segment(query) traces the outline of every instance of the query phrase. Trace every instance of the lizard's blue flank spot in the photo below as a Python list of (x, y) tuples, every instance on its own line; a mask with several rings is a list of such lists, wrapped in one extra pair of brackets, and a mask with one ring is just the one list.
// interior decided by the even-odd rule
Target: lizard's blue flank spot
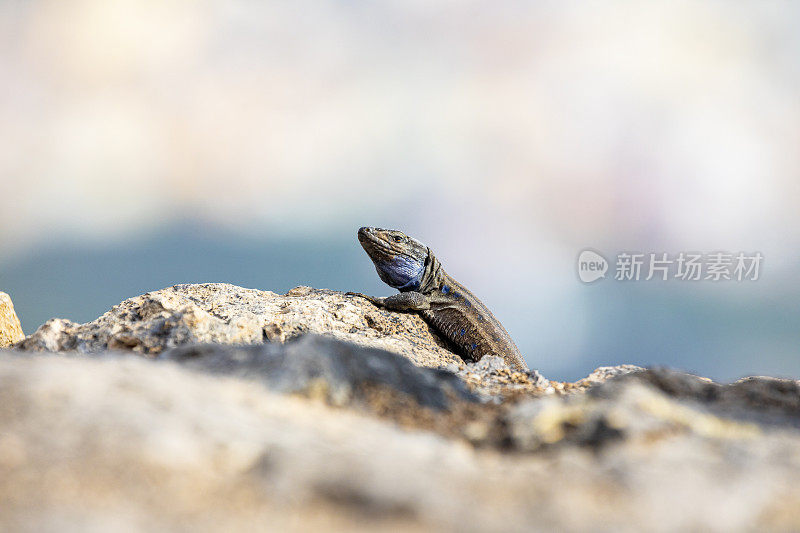
[(461, 329), (459, 333), (461, 336), (465, 335), (466, 331), (465, 328), (461, 328)]
[(445, 285), (444, 284), (441, 288), (441, 292), (444, 294), (450, 293), (449, 292), (450, 290), (449, 286)]
[(472, 343), (471, 348), (473, 350), (477, 349), (477, 343)]
[(471, 304), (469, 300), (465, 299), (464, 302), (465, 306), (469, 308), (470, 306), (471, 308)]

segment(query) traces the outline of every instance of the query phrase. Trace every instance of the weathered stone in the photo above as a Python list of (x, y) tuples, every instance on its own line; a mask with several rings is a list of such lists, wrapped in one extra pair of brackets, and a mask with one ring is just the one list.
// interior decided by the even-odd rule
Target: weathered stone
[(88, 325), (53, 319), (16, 347), (69, 353), (44, 355), (0, 350), (0, 530), (84, 529), (250, 530), (268, 524), (274, 529), (417, 530), (706, 530), (800, 530), (800, 382), (754, 376), (726, 385), (676, 371), (625, 366), (602, 367), (576, 383), (549, 381), (535, 371), (519, 373), (494, 356), (466, 365), (415, 314), (392, 313), (335, 292), (298, 288), (283, 296), (221, 284), (179, 285), (127, 300)]
[[(800, 529), (800, 492), (795, 487), (800, 470), (800, 431), (731, 420), (709, 412), (701, 403), (664, 392), (645, 378), (617, 377), (585, 394), (539, 398), (514, 405), (504, 421), (511, 431), (507, 442), (517, 453), (469, 447), (431, 432), (403, 430), (390, 423), (300, 397), (283, 395), (259, 374), (290, 365), (286, 384), (305, 383), (318, 362), (312, 357), (294, 368), (288, 360), (318, 349), (339, 364), (348, 355), (330, 356), (336, 342), (312, 340), (285, 346), (286, 358), (264, 355), (277, 347), (222, 347), (218, 350), (182, 348), (164, 354), (165, 362), (130, 356), (77, 356), (0, 353), (0, 530), (221, 530), (284, 529), (525, 531), (529, 530), (704, 531)], [(480, 439), (481, 424), (474, 424), (465, 431)], [(453, 380), (442, 372), (426, 371), (432, 379)], [(380, 355), (377, 376), (389, 371)], [(320, 367), (324, 376), (336, 365), (329, 361)], [(353, 359), (352, 364), (370, 364), (370, 359)], [(345, 363), (346, 372), (362, 372)], [(484, 406), (503, 416), (500, 407)]]
[(488, 356), (475, 364), (466, 364), (416, 313), (400, 313), (380, 309), (361, 298), (348, 297), (339, 292), (298, 287), (283, 295), (224, 284), (175, 285), (126, 300), (92, 322), (80, 325), (64, 319), (51, 319), (16, 347), (28, 351), (76, 351), (84, 353), (96, 353), (107, 349), (129, 350), (153, 356), (168, 348), (199, 343), (248, 344), (268, 342), (281, 343), (306, 333), (317, 333), (369, 347), (384, 349), (404, 356), (418, 366), (449, 369), (457, 373), (478, 393), (495, 401), (524, 394), (540, 394), (549, 390), (549, 382), (534, 370), (527, 373), (510, 368), (500, 358)]
[(508, 427), (515, 447), (522, 450), (534, 450), (548, 445), (569, 443), (583, 446), (600, 447), (618, 440), (659, 439), (683, 433), (709, 439), (755, 439), (771, 428), (800, 428), (800, 384), (794, 381), (769, 378), (748, 378), (732, 384), (720, 384), (692, 375), (667, 369), (641, 369), (633, 373), (621, 374), (583, 394), (528, 400), (512, 408), (508, 415)]
[[(466, 502), (453, 504), (461, 490), (480, 491), (482, 479), (471, 455), (463, 446), (423, 433), (403, 431), (385, 423), (312, 402), (271, 393), (258, 383), (194, 372), (171, 363), (160, 364), (135, 357), (98, 358), (17, 356), (0, 355), (0, 516), (0, 531), (168, 530), (193, 531), (275, 529), (279, 530), (336, 529), (362, 531), (383, 528), (468, 524), (468, 518), (450, 515), (453, 508), (466, 511)], [(469, 512), (475, 523), (490, 526), (498, 520), (486, 509)]]
[(462, 381), (450, 372), (418, 367), (402, 356), (383, 350), (369, 348), (327, 337), (309, 334), (283, 344), (274, 343), (236, 347), (213, 345), (197, 345), (174, 348), (160, 354), (160, 359), (178, 362), (191, 368), (219, 375), (230, 375), (257, 380), (276, 392), (302, 394), (321, 398), (333, 405), (367, 404), (375, 399), (375, 394), (402, 395), (420, 406), (441, 410), (448, 407), (448, 396), (465, 401), (477, 400)]
[(615, 377), (632, 373), (644, 371), (645, 369), (636, 365), (624, 364), (626, 365), (609, 366), (599, 367), (586, 377), (576, 382), (576, 385), (588, 388), (605, 382)]
[(16, 315), (12, 301), (9, 295), (0, 291), (0, 348), (9, 346), (23, 339), (24, 336), (19, 319)]
[(470, 385), (472, 389), (485, 399), (499, 402), (525, 395), (537, 395), (552, 392), (550, 381), (543, 377), (537, 370), (523, 371), (510, 367), (502, 357), (496, 356), (485, 356), (478, 362), (458, 367), (454, 366), (449, 368)]
[[(619, 381), (624, 382), (628, 380), (641, 381), (651, 385), (673, 398), (698, 405), (719, 415), (739, 420), (752, 421), (760, 425), (789, 425), (800, 428), (800, 381), (767, 377), (748, 377), (731, 384), (719, 384), (708, 379), (665, 368), (656, 368), (643, 372), (620, 377)], [(609, 388), (600, 387), (593, 393), (602, 394)]]
[(94, 321), (80, 325), (63, 319), (51, 319), (16, 347), (30, 351), (76, 351), (84, 353), (95, 353), (110, 349), (126, 349), (145, 354), (157, 354), (167, 348), (196, 343), (244, 344), (269, 342), (282, 342), (305, 333), (319, 333), (365, 346), (384, 349), (403, 355), (419, 366), (438, 368), (453, 364), (460, 366), (464, 364), (417, 314), (393, 312), (379, 309), (360, 298), (347, 297), (339, 292), (300, 287), (291, 290), (285, 295), (219, 283), (178, 285), (125, 300)]
[(533, 451), (547, 446), (560, 445), (579, 445), (598, 449), (624, 440), (628, 444), (647, 440), (654, 441), (673, 437), (680, 434), (710, 439), (754, 439), (762, 434), (758, 425), (730, 420), (679, 402), (672, 401), (663, 393), (640, 382), (632, 381), (622, 385), (618, 385), (600, 395), (593, 394), (546, 398), (526, 401), (513, 408), (508, 417), (510, 432), (515, 448), (525, 451)]

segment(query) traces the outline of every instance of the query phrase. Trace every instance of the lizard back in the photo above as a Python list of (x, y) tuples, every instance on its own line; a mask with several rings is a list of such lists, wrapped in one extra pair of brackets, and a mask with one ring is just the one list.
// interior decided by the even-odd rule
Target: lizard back
[(512, 366), (528, 369), (518, 348), (506, 330), (485, 305), (469, 290), (443, 271), (440, 271), (440, 283), (430, 291), (431, 303), (430, 309), (421, 311), (422, 317), (436, 330), (459, 348), (465, 356), (476, 362), (486, 355), (496, 355), (501, 357)]

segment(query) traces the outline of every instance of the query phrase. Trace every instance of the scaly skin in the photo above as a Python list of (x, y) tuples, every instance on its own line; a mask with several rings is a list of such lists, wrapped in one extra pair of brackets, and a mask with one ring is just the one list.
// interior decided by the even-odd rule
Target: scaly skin
[(468, 360), (477, 361), (488, 354), (501, 356), (510, 365), (522, 370), (529, 370), (519, 350), (503, 326), (477, 297), (446, 273), (437, 259), (428, 247), (399, 231), (368, 227), (361, 227), (358, 232), (358, 238), (362, 246), (372, 260), (381, 279), (389, 285), (400, 290), (399, 294), (383, 298), (349, 292), (348, 295), (363, 297), (376, 305), (390, 310), (418, 312), (433, 328), (459, 348), (462, 357)]

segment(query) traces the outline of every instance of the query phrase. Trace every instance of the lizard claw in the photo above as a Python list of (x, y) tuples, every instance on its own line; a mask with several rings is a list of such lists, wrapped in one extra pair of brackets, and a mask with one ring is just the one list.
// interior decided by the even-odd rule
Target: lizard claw
[(370, 302), (374, 305), (378, 306), (379, 305), (377, 299), (373, 297), (366, 295), (362, 293), (354, 292), (346, 292), (345, 295), (348, 296), (353, 296), (362, 298)]
[(357, 297), (363, 298), (371, 301), (371, 297), (368, 296), (362, 293), (354, 292), (346, 292), (345, 294), (346, 296)]

